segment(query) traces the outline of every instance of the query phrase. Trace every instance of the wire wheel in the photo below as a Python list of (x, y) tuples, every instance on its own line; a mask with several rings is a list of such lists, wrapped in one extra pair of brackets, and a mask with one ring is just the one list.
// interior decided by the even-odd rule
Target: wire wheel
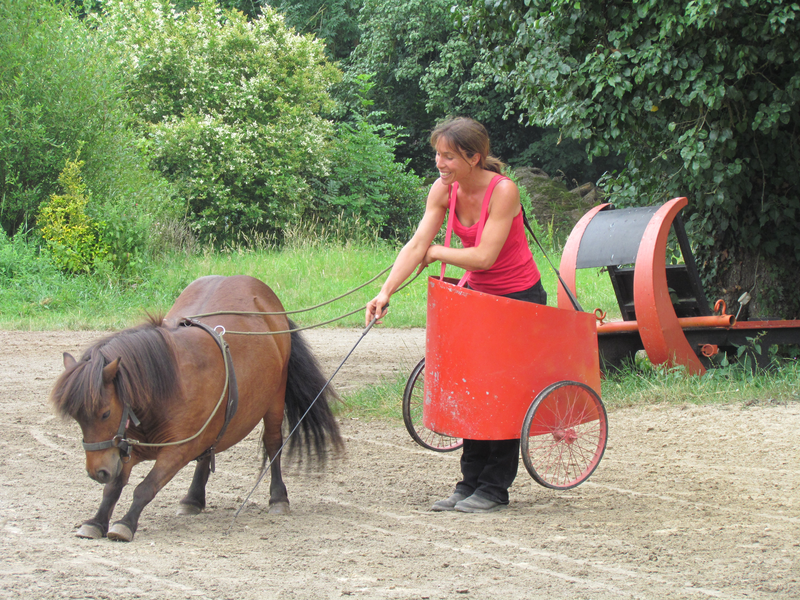
[(522, 427), (521, 444), (522, 457), (526, 468), (535, 481), (548, 488), (563, 490), (572, 488), (583, 482), (594, 472), (602, 457), (606, 446), (608, 431), (606, 410), (598, 394), (590, 387), (582, 383), (570, 381), (560, 381), (549, 386), (539, 393), (527, 411)]
[(464, 444), (462, 439), (436, 433), (425, 427), (423, 419), (424, 387), (424, 373), (425, 359), (423, 358), (415, 367), (408, 379), (404, 390), (402, 408), (404, 424), (412, 438), (422, 447), (439, 452), (449, 452), (459, 448)]

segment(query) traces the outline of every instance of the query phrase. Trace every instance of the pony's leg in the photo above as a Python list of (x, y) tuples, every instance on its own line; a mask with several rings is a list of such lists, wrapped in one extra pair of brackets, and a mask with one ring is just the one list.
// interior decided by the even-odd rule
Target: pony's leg
[(180, 449), (168, 448), (159, 454), (152, 469), (139, 485), (135, 489), (133, 493), (133, 500), (129, 509), (125, 516), (110, 527), (107, 534), (109, 540), (131, 542), (138, 527), (139, 518), (143, 509), (152, 501), (155, 496), (174, 476), (177, 472), (187, 464), (191, 459), (186, 457)]
[(128, 482), (132, 467), (137, 464), (132, 460), (125, 464), (117, 477), (104, 486), (102, 501), (94, 517), (84, 522), (76, 533), (77, 537), (89, 539), (98, 539), (106, 536), (108, 532), (110, 519), (114, 509), (124, 487)]
[(198, 461), (194, 473), (191, 485), (186, 495), (180, 502), (180, 506), (177, 514), (182, 515), (195, 515), (200, 513), (206, 506), (206, 485), (210, 476), (211, 454)]
[(290, 510), (287, 490), (282, 478), (281, 467), (281, 458), (278, 452), (282, 444), (282, 436), (279, 424), (277, 428), (268, 426), (266, 416), (264, 422), (264, 433), (262, 438), (265, 454), (270, 459), (270, 487), (269, 514), (289, 514)]

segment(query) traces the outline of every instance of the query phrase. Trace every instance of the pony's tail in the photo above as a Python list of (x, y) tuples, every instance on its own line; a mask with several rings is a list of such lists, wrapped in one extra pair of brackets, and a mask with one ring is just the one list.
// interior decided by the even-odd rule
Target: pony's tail
[[(289, 442), (288, 449), (290, 456), (298, 454), (301, 448), (305, 448), (307, 457), (324, 463), (329, 445), (337, 453), (344, 447), (338, 424), (331, 410), (331, 404), (339, 399), (334, 389), (329, 384), (323, 393), (317, 398), (326, 382), (319, 363), (299, 331), (291, 331), (291, 352), (289, 361), (285, 400), (285, 412), (290, 432), (300, 423)], [(290, 320), (291, 330), (297, 326)]]

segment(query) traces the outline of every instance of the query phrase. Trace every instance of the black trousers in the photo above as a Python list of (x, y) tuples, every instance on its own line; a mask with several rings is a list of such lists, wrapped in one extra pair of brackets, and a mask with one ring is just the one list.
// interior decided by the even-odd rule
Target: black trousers
[[(466, 496), (475, 495), (503, 504), (509, 504), (508, 489), (514, 481), (518, 470), (520, 445), (520, 439), (500, 440), (474, 440), (464, 439), (460, 464), (463, 479), (456, 485), (455, 491)], [(504, 296), (509, 298), (546, 305), (547, 295), (540, 281), (529, 289)]]

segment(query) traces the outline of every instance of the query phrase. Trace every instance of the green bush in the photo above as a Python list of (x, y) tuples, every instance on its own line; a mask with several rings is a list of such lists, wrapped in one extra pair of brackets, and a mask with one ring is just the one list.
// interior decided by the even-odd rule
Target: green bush
[(307, 213), (313, 204), (309, 180), (323, 178), (329, 173), (329, 151), (334, 125), (319, 115), (333, 108), (327, 89), (340, 75), (325, 59), (323, 44), (309, 36), (294, 35), (273, 10), (267, 8), (249, 23), (243, 14), (220, 9), (213, 0), (204, 0), (186, 13), (176, 12), (169, 3), (155, 0), (107, 1), (105, 16), (98, 20), (99, 29), (112, 43), (128, 77), (128, 93), (131, 105), (143, 123), (151, 165), (176, 185), (179, 195), (186, 199), (189, 221), (205, 240), (230, 241), (241, 231), (277, 234)]
[(134, 116), (124, 101), (119, 67), (97, 36), (60, 4), (37, 0), (0, 0), (0, 103), (0, 224), (9, 235), (32, 226), (41, 203), (58, 190), (58, 177), (66, 162), (80, 153), (85, 164), (82, 170), (83, 179), (95, 198), (99, 212), (125, 213), (127, 220), (137, 222), (141, 228), (148, 229), (150, 220), (172, 218), (177, 214), (170, 188), (162, 178), (150, 172), (138, 147), (137, 137), (130, 127)]
[(36, 245), (31, 242), (27, 232), (20, 230), (12, 237), (7, 236), (4, 231), (0, 230), (0, 284), (4, 287), (8, 286), (12, 281), (20, 279), (27, 275), (35, 275), (42, 272), (52, 271), (52, 266), (45, 260), (40, 259)]
[(359, 75), (352, 83), (359, 87), (354, 96), (357, 103), (349, 120), (340, 121), (337, 126), (336, 136), (337, 144), (332, 149), (330, 174), (324, 182), (320, 193), (322, 201), (316, 211), (324, 221), (329, 221), (338, 215), (349, 220), (357, 219), (370, 228), (376, 228), (381, 238), (406, 240), (412, 234), (424, 211), (425, 193), (423, 180), (411, 172), (407, 161), (400, 163), (395, 160), (395, 150), (401, 143), (401, 136), (396, 128), (388, 124), (380, 124), (383, 112), (370, 112), (373, 102), (370, 97), (374, 84), (371, 75)]
[(40, 206), (37, 223), (43, 238), (55, 264), (64, 271), (69, 273), (90, 272), (98, 261), (102, 260), (107, 251), (100, 239), (100, 225), (86, 213), (89, 197), (80, 173), (84, 161), (68, 161), (58, 180), (63, 189), (63, 195), (52, 194), (47, 202)]

